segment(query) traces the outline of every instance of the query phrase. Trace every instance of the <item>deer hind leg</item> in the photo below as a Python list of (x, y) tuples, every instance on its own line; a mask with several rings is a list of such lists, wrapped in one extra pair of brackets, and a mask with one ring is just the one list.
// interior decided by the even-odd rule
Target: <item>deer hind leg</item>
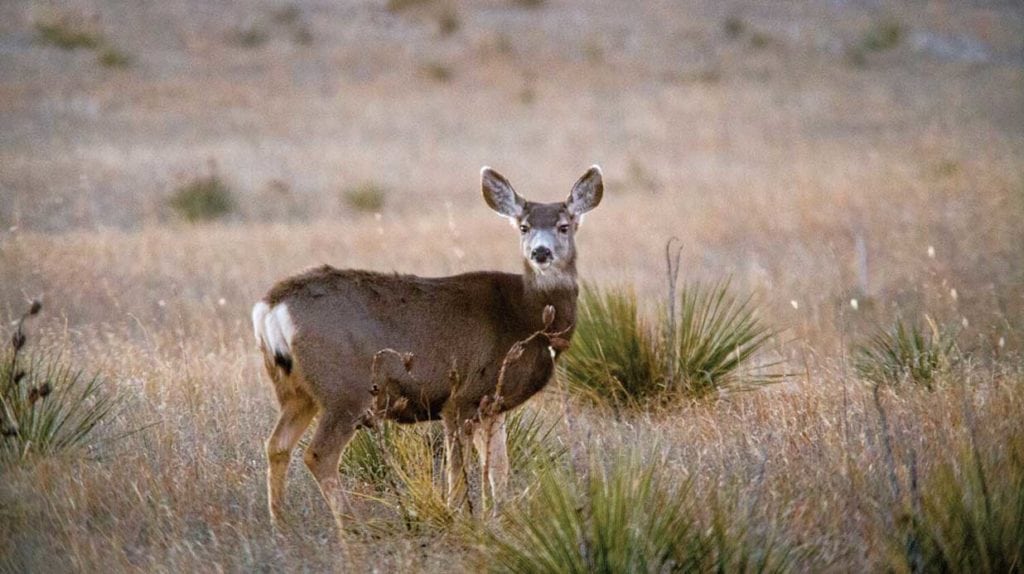
[(304, 455), (305, 464), (313, 475), (326, 501), (341, 532), (343, 514), (347, 509), (347, 500), (340, 486), (339, 461), (341, 453), (355, 432), (355, 423), (347, 411), (333, 412), (325, 408), (310, 445)]
[(280, 415), (274, 429), (265, 444), (268, 463), (267, 482), (268, 504), (271, 517), (276, 525), (283, 519), (283, 509), (286, 479), (291, 453), (315, 414), (316, 408), (309, 396), (301, 392), (294, 392), (280, 397)]
[(443, 419), (445, 434), (447, 489), (447, 500), (449, 508), (456, 512), (465, 509), (473, 510), (469, 503), (465, 470), (465, 458), (466, 452), (463, 446), (465, 442), (466, 434), (463, 425), (458, 423), (458, 417), (446, 415)]
[(505, 421), (505, 414), (501, 413), (487, 418), (474, 428), (474, 445), (481, 463), (481, 489), (485, 507), (489, 505), (496, 516), (507, 487), (509, 468), (507, 449), (507, 435)]

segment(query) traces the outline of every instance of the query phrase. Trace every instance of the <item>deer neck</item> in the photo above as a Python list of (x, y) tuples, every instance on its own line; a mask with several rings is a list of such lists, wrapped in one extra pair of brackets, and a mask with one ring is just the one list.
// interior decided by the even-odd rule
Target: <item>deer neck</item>
[(555, 318), (551, 331), (562, 331), (568, 329), (567, 337), (571, 337), (576, 320), (576, 304), (579, 290), (574, 260), (565, 269), (558, 272), (538, 273), (527, 263), (523, 275), (523, 296), (522, 315), (523, 323), (531, 333), (543, 328), (542, 315), (545, 306), (550, 305), (555, 308)]

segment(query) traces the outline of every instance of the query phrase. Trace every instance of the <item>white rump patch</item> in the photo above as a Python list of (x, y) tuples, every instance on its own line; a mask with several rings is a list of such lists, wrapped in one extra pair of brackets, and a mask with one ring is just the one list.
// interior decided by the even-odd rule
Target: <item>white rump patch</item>
[(287, 357), (291, 357), (291, 343), (295, 333), (295, 327), (285, 303), (281, 303), (271, 308), (265, 301), (260, 301), (254, 307), (252, 313), (253, 326), (256, 339), (263, 346), (265, 350), (274, 354)]

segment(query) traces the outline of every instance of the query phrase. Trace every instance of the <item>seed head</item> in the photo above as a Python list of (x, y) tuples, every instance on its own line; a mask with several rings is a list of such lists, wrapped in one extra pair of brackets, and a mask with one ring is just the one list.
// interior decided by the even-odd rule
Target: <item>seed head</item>
[(29, 316), (33, 316), (37, 314), (41, 311), (42, 307), (41, 301), (37, 300), (32, 300), (30, 306), (28, 313)]
[(26, 341), (26, 338), (23, 332), (19, 328), (12, 337), (12, 345), (15, 351), (19, 351), (24, 345)]
[(40, 397), (45, 397), (52, 393), (52, 389), (51, 385), (47, 382), (42, 384), (39, 388)]
[(18, 384), (26, 375), (26, 371), (20, 370), (15, 373), (13, 380), (14, 384)]

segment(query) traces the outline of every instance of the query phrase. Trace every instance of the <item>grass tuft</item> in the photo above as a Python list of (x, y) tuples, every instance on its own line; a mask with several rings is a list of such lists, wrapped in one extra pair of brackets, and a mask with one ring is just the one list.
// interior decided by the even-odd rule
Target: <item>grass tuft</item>
[(350, 208), (356, 211), (368, 213), (378, 213), (383, 209), (386, 203), (387, 190), (382, 186), (371, 182), (367, 182), (343, 192), (343, 198), (346, 205)]
[(439, 15), (437, 20), (439, 33), (443, 36), (450, 36), (459, 30), (461, 26), (461, 22), (457, 11), (452, 7), (446, 7)]
[(738, 299), (732, 295), (726, 281), (709, 286), (696, 284), (679, 291), (677, 310), (663, 311), (652, 324), (641, 316), (635, 295), (625, 290), (602, 291), (588, 286), (583, 289), (572, 347), (562, 361), (562, 367), (571, 387), (589, 397), (621, 406), (639, 404), (677, 394), (692, 397), (702, 397), (723, 388), (769, 382), (777, 377), (766, 375), (755, 376), (743, 368), (764, 348), (775, 332), (756, 317), (757, 308), (750, 298)]
[(235, 202), (229, 187), (218, 175), (212, 174), (207, 176), (197, 177), (179, 187), (169, 199), (169, 205), (180, 217), (189, 222), (198, 222), (218, 219), (232, 212), (235, 207)]
[(733, 39), (740, 37), (746, 31), (746, 26), (744, 22), (740, 17), (734, 15), (726, 18), (723, 22), (722, 28), (728, 38)]
[(897, 20), (893, 18), (885, 18), (874, 23), (871, 28), (867, 30), (861, 38), (860, 43), (860, 47), (866, 51), (871, 52), (876, 52), (885, 51), (894, 48), (900, 44), (905, 34), (903, 25)]
[(130, 66), (134, 59), (128, 54), (112, 46), (106, 46), (97, 54), (97, 61), (103, 66), (109, 68), (125, 68)]
[(897, 385), (905, 381), (931, 389), (939, 382), (939, 378), (959, 362), (959, 350), (956, 343), (956, 333), (955, 329), (940, 327), (931, 317), (926, 317), (929, 327), (928, 332), (916, 324), (907, 324), (900, 318), (888, 329), (879, 331), (866, 342), (856, 347), (854, 351), (853, 366), (862, 379), (876, 385)]
[(655, 328), (640, 315), (635, 294), (629, 290), (603, 290), (585, 285), (580, 296), (576, 330), (569, 350), (559, 362), (570, 388), (597, 401), (607, 401), (617, 405), (625, 405), (643, 402), (662, 394), (665, 389), (662, 355)]
[(488, 569), (494, 572), (584, 572), (750, 571), (772, 572), (785, 571), (792, 560), (789, 553), (766, 535), (754, 535), (740, 524), (729, 520), (725, 506), (697, 496), (690, 481), (682, 481), (660, 470), (660, 466), (635, 457), (615, 457), (606, 467), (593, 463), (584, 479), (571, 472), (549, 472), (542, 475), (532, 497), (508, 512), (506, 526), (486, 532), (483, 550)]
[(267, 43), (270, 37), (268, 32), (262, 26), (255, 24), (246, 27), (233, 30), (229, 35), (229, 40), (234, 44), (240, 47), (250, 49), (258, 48)]
[(897, 569), (924, 572), (1019, 572), (1024, 564), (1024, 440), (1019, 436), (1011, 436), (995, 455), (986, 456), (984, 461), (977, 449), (966, 449), (953, 460), (940, 465), (922, 487), (918, 502), (892, 540)]
[(427, 64), (423, 67), (423, 71), (426, 75), (429, 78), (440, 83), (448, 83), (453, 79), (454, 73), (451, 67), (441, 62), (432, 62)]
[(97, 375), (87, 375), (64, 364), (58, 356), (45, 350), (35, 351), (26, 358), (23, 351), (28, 341), (23, 329), (26, 319), (37, 314), (41, 309), (40, 302), (34, 302), (18, 322), (8, 350), (0, 359), (0, 461), (0, 469), (37, 455), (48, 455), (71, 451), (87, 446), (95, 431), (107, 418), (118, 404), (117, 395), (109, 392), (106, 381)]
[[(755, 376), (744, 371), (743, 367), (765, 348), (776, 332), (757, 318), (757, 307), (750, 296), (740, 299), (731, 294), (728, 281), (708, 285), (697, 284), (681, 289), (678, 300), (679, 315), (675, 320), (677, 332), (666, 335), (672, 351), (668, 370), (672, 376), (672, 380), (682, 384), (689, 395), (702, 396), (721, 388), (743, 384), (760, 384), (770, 382), (777, 377), (763, 375)], [(666, 330), (672, 322), (665, 320)]]
[[(342, 473), (370, 487), (375, 494), (375, 499), (392, 508), (401, 519), (400, 529), (411, 531), (441, 531), (456, 523), (445, 501), (441, 478), (437, 472), (444, 460), (443, 432), (439, 424), (404, 425), (385, 421), (370, 429), (359, 430), (345, 449), (340, 464)], [(554, 437), (558, 421), (548, 421), (537, 412), (526, 409), (517, 409), (506, 416), (507, 443), (510, 468), (515, 475), (532, 475), (550, 469), (563, 459), (567, 449)]]
[(65, 50), (86, 49), (96, 49), (103, 45), (102, 35), (95, 31), (74, 22), (68, 18), (60, 18), (36, 23), (35, 28), (40, 40), (45, 44), (52, 45)]

